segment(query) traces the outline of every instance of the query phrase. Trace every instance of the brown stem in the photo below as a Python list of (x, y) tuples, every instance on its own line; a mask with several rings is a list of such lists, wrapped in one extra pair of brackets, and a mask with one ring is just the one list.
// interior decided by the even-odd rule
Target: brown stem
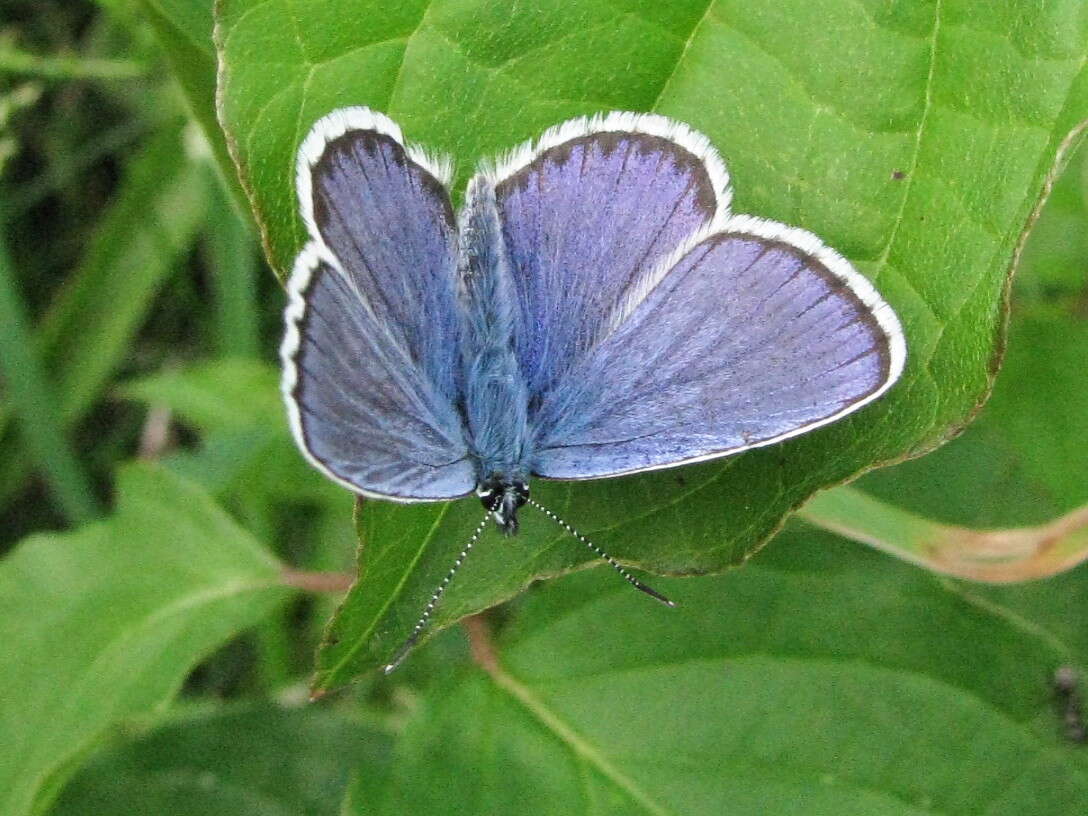
[(480, 613), (464, 618), (461, 622), (468, 636), (471, 654), (474, 661), (485, 671), (490, 675), (495, 676), (501, 672), (490, 629), (485, 613)]
[(144, 460), (153, 461), (158, 459), (170, 448), (172, 441), (172, 413), (169, 407), (163, 404), (153, 404), (148, 411), (140, 436), (139, 447), (139, 457)]
[(281, 573), (281, 580), (285, 585), (311, 592), (329, 593), (344, 592), (351, 588), (355, 577), (346, 573), (306, 571), (284, 568)]

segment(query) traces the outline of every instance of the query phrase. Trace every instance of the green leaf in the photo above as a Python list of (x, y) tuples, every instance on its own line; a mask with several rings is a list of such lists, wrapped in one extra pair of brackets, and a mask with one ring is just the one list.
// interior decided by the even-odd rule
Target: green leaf
[(1014, 295), (1018, 303), (1043, 305), (1049, 303), (1072, 307), (1072, 301), (1082, 292), (1085, 283), (1084, 272), (1088, 264), (1088, 152), (1082, 143), (1057, 182), (1025, 246), (1016, 277)]
[(240, 218), (222, 190), (217, 190), (212, 201), (212, 212), (208, 222), (207, 254), (212, 273), (215, 307), (216, 338), (220, 356), (258, 358), (260, 337), (257, 284), (258, 266), (255, 236), (247, 223)]
[(0, 48), (0, 75), (7, 74), (25, 75), (52, 81), (93, 80), (119, 80), (140, 78), (148, 74), (148, 66), (136, 61), (61, 55), (41, 55), (18, 50), (6, 45)]
[(43, 812), (77, 762), (114, 727), (126, 721), (157, 714), (167, 705), (194, 664), (229, 637), (263, 619), (288, 597), (288, 590), (279, 584), (279, 564), (217, 507), (205, 493), (158, 467), (128, 466), (119, 477), (118, 509), (115, 516), (69, 534), (40, 534), (27, 539), (0, 564), (0, 640), (5, 646), (0, 663), (0, 732), (0, 812), (12, 816)]
[[(1088, 399), (1088, 384), (1083, 376), (1083, 352), (1088, 336), (1083, 314), (1085, 283), (1083, 257), (1077, 253), (1081, 236), (1088, 233), (1088, 211), (1084, 195), (1084, 172), (1088, 165), (1088, 150), (1082, 149), (1057, 187), (1028, 243), (1016, 278), (1006, 360), (991, 398), (976, 421), (960, 437), (926, 457), (866, 475), (857, 484), (858, 489), (915, 514), (942, 522), (973, 527), (1000, 528), (1042, 524), (1088, 504), (1088, 459), (1078, 454), (1088, 445), (1088, 429), (1083, 408)], [(1083, 566), (1052, 578), (1008, 587), (971, 586), (970, 593), (979, 605), (995, 604), (1043, 631), (1074, 646), (1079, 655), (1088, 654), (1088, 630), (1082, 624), (1088, 596), (1088, 569)], [(1050, 556), (1045, 541), (1041, 556)]]
[(159, 130), (130, 164), (124, 185), (98, 228), (92, 244), (63, 291), (42, 322), (38, 339), (61, 388), (65, 416), (70, 421), (78, 417), (100, 392), (108, 377), (129, 350), (132, 337), (149, 311), (159, 287), (190, 247), (209, 204), (207, 169), (185, 152), (182, 122), (176, 120)]
[[(293, 192), (293, 153), (314, 119), (341, 105), (366, 104), (388, 112), (419, 143), (454, 154), (463, 181), (479, 158), (507, 148), (572, 115), (611, 109), (657, 110), (704, 131), (727, 158), (736, 187), (735, 209), (805, 226), (828, 240), (876, 282), (904, 321), (909, 345), (908, 371), (889, 395), (848, 420), (778, 446), (720, 462), (609, 482), (535, 485), (536, 496), (628, 563), (666, 574), (720, 571), (745, 560), (813, 491), (851, 478), (866, 468), (926, 451), (963, 427), (984, 399), (997, 366), (1010, 264), (1067, 136), (1088, 114), (1084, 3), (916, 2), (852, 4), (831, 0), (754, 5), (736, 1), (608, 4), (598, 0), (524, 5), (466, 0), (390, 4), (327, 3), (299, 15), (282, 0), (223, 0), (217, 13), (221, 119), (275, 268), (284, 274), (305, 239)], [(318, 688), (343, 683), (391, 655), (480, 517), (479, 506), (466, 502), (452, 508), (364, 506), (362, 525), (368, 535), (361, 580), (347, 600), (319, 660)], [(541, 520), (527, 522), (523, 538), (475, 558), (436, 614), (440, 626), (515, 593), (536, 577), (576, 568), (594, 556)]]
[(178, 720), (144, 737), (110, 751), (87, 766), (66, 787), (53, 811), (54, 816), (100, 816), (117, 813), (135, 816), (335, 816), (350, 771), (362, 763), (372, 774), (388, 762), (391, 740), (386, 734), (356, 723), (339, 711), (318, 708), (286, 709), (264, 704), (209, 712)]
[(865, 477), (861, 486), (884, 499), (943, 521), (971, 526), (999, 527), (1042, 523), (1088, 502), (1088, 459), (1079, 454), (1088, 446), (1088, 428), (1082, 408), (1088, 400), (1088, 383), (1082, 375), (1084, 349), (1088, 336), (1083, 310), (1088, 250), (1088, 211), (1085, 180), (1088, 169), (1088, 150), (1081, 148), (1058, 183), (1026, 245), (1015, 282), (1012, 314), (1003, 371), (983, 412), (962, 437), (929, 456)]
[(226, 359), (182, 369), (161, 372), (125, 384), (119, 388), (119, 395), (146, 403), (165, 405), (183, 421), (205, 432), (263, 427), (285, 435), (288, 430), (279, 389), (279, 376), (277, 371), (267, 364), (245, 359)]
[[(166, 409), (179, 424), (199, 434), (198, 446), (164, 451), (159, 461), (173, 472), (204, 487), (250, 530), (296, 569), (343, 572), (349, 568), (354, 550), (350, 495), (320, 475), (304, 461), (290, 435), (280, 393), (278, 371), (273, 366), (253, 360), (227, 359), (161, 372), (124, 385), (118, 389), (122, 396), (147, 403), (154, 410)], [(300, 666), (297, 659), (313, 652), (340, 596), (325, 588), (325, 595), (315, 597), (305, 616), (310, 636), (301, 644), (287, 639), (298, 635), (300, 620), (297, 613), (290, 616), (290, 627), (278, 622), (258, 631), (265, 687), (277, 688), (286, 677), (311, 670), (307, 658)]]
[(67, 439), (56, 398), (31, 341), (24, 304), (4, 236), (0, 236), (0, 371), (11, 407), (19, 422), (22, 439), (28, 453), (48, 481), (54, 499), (71, 522), (77, 523), (89, 520), (98, 514), (97, 504), (89, 482)]
[(1088, 762), (1079, 746), (1065, 742), (1048, 679), (1059, 664), (1083, 665), (1086, 657), (999, 606), (978, 605), (958, 585), (824, 534), (788, 531), (742, 573), (694, 581), (662, 580), (663, 588), (682, 603), (676, 611), (663, 609), (621, 585), (603, 586), (590, 574), (569, 576), (534, 593), (488, 654), (488, 643), (474, 624), (478, 668), (435, 689), (422, 700), (400, 743), (390, 785), (347, 813), (517, 813), (530, 801), (533, 814), (835, 814), (1070, 814), (1088, 809)]
[(202, 434), (202, 443), (198, 451), (177, 451), (164, 456), (163, 464), (219, 496), (231, 488), (261, 494), (271, 503), (315, 499), (336, 508), (337, 517), (344, 521), (351, 504), (349, 495), (319, 475), (304, 462), (291, 437), (279, 389), (279, 373), (273, 366), (253, 360), (225, 359), (159, 373), (122, 385), (117, 391), (123, 397), (167, 408), (183, 423)]

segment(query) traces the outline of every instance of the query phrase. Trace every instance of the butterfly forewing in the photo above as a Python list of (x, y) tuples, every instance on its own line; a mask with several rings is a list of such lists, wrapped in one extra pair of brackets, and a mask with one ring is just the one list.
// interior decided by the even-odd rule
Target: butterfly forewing
[(456, 305), (456, 225), (447, 190), (435, 175), (440, 169), (423, 167), (409, 153), (396, 136), (373, 127), (351, 127), (339, 135), (312, 141), (319, 149), (301, 152), (304, 158), (313, 158), (300, 167), (300, 177), (309, 171), (309, 185), (300, 182), (300, 196), (309, 194), (311, 221), (317, 235), (353, 283), (362, 298), (382, 320), (384, 329), (409, 353), (424, 376), (450, 401), (456, 397), (459, 321)]
[(598, 340), (616, 303), (686, 238), (707, 225), (725, 209), (728, 181), (724, 167), (707, 141), (680, 124), (651, 115), (613, 114), (602, 118), (574, 120), (547, 132), (537, 144), (516, 149), (494, 170), (483, 174), (494, 186), (520, 317), (515, 349), (530, 393), (542, 395)]

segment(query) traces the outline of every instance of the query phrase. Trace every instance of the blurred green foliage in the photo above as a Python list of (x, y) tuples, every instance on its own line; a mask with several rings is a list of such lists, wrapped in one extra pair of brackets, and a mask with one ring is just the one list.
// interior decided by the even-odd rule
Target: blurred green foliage
[[(283, 570), (350, 573), (357, 555), (352, 498), (308, 468), (294, 449), (278, 397), (276, 355), (283, 301), (215, 120), (211, 0), (10, 1), (0, 12), (0, 508), (0, 813), (21, 814), (646, 813), (1064, 814), (1088, 811), (1088, 752), (1064, 731), (1050, 679), (1060, 665), (1088, 673), (1088, 571), (1082, 567), (1045, 581), (994, 588), (942, 578), (793, 520), (746, 568), (715, 577), (660, 580), (682, 608), (665, 612), (599, 569), (539, 585), (473, 624), (475, 656), (462, 629), (444, 630), (388, 679), (367, 674), (352, 688), (306, 706), (316, 650), (340, 596), (303, 591)], [(821, 4), (813, 17), (744, 16), (742, 3), (577, 3), (566, 22), (553, 2), (504, 17), (506, 5), (450, 1), (357, 12), (348, 26), (325, 5), (296, 20), (317, 64), (346, 60), (307, 90), (291, 52), (253, 46), (241, 72), (284, 89), (269, 121), (352, 95), (343, 74), (373, 69), (379, 78), (353, 101), (388, 103), (418, 132), (469, 157), (503, 147), (587, 106), (647, 107), (664, 99), (674, 115), (711, 98), (704, 121), (749, 185), (743, 205), (842, 237), (912, 317), (907, 330), (980, 359), (993, 354), (995, 288), (963, 322), (938, 331), (895, 269), (915, 249), (952, 270), (932, 302), (942, 308), (982, 271), (957, 268), (956, 241), (997, 246), (985, 277), (997, 289), (1031, 200), (1012, 200), (996, 180), (1002, 151), (1033, 144), (1040, 166), (1014, 166), (1024, 179), (1045, 176), (1062, 128), (1043, 132), (1044, 109), (1071, 126), (1080, 108), (1055, 96), (1061, 65), (1079, 47), (1083, 96), (1086, 4), (1011, 4), (995, 15), (983, 3)], [(928, 456), (865, 475), (856, 487), (927, 518), (977, 527), (1037, 524), (1088, 502), (1085, 348), (1088, 343), (1088, 150), (1072, 157), (1026, 247), (1014, 285), (1005, 367), (989, 403), (961, 437)], [(938, 126), (911, 214), (928, 220), (885, 260), (872, 253), (900, 183), (884, 177), (859, 210), (840, 215), (832, 204), (857, 187), (845, 160), (898, 155), (899, 143), (879, 127), (918, 115), (915, 97), (859, 100), (864, 139), (856, 143), (826, 106), (850, 84), (894, 76), (920, 88), (934, 69), (961, 78), (928, 96)], [(295, 246), (289, 164), (297, 131), (258, 127), (238, 96), (232, 126), (254, 128), (247, 155), (265, 242), (281, 267)], [(544, 533), (480, 556), (501, 589), (452, 605), (448, 621), (509, 594), (533, 575), (571, 569), (562, 541)], [(931, 434), (978, 394), (978, 371), (969, 385), (917, 378), (912, 405), (934, 397)], [(693, 65), (735, 52), (766, 70), (717, 98)], [(378, 504), (359, 520), (372, 552), (424, 522)], [(970, 129), (981, 187), (943, 165), (939, 145)], [(576, 523), (624, 488), (607, 486), (560, 499)], [(1018, 92), (1002, 101), (962, 66), (990, 63)], [(956, 51), (898, 50), (903, 37), (924, 38), (936, 18)], [(782, 49), (809, 30), (822, 32), (823, 68), (806, 68), (811, 49)], [(268, 32), (284, 26), (286, 3), (259, 4)], [(815, 168), (824, 190), (793, 176), (775, 186), (788, 165)], [(861, 465), (902, 447), (902, 431), (858, 457)], [(582, 59), (587, 67), (554, 85), (556, 68)], [(809, 84), (777, 88), (785, 65)], [(1009, 20), (1019, 35), (1011, 51), (999, 33)], [(351, 50), (359, 28), (375, 35), (366, 49)], [(775, 124), (762, 141), (743, 120)], [(467, 115), (433, 102), (463, 97)], [(879, 50), (855, 54), (843, 45), (861, 41)], [(847, 34), (826, 37), (819, 15)], [(285, 72), (258, 73), (279, 55)], [(515, 92), (534, 102), (514, 115)], [(608, 544), (623, 549), (622, 520)], [(508, 113), (499, 127), (486, 110)]]

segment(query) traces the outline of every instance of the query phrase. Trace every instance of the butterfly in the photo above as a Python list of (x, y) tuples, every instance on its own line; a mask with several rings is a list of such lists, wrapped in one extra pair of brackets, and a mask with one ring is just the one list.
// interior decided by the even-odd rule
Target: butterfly
[(316, 122), (298, 151), (296, 186), (309, 240), (297, 257), (288, 285), (282, 388), (294, 437), (311, 465), (358, 495), (403, 502), (444, 501), (476, 493), (487, 514), (437, 591), (391, 669), (415, 642), (445, 588), (490, 517), (507, 534), (517, 533), (519, 507), (534, 505), (596, 551), (638, 588), (670, 604), (530, 495), (530, 478), (577, 480), (620, 476), (717, 458), (781, 441), (841, 419), (882, 395), (902, 373), (907, 345), (893, 309), (848, 261), (805, 230), (730, 211), (731, 187), (725, 163), (706, 137), (682, 123), (658, 115), (617, 112), (566, 121), (494, 161), (484, 162), (468, 182), (458, 213), (451, 203), (452, 165), (448, 159), (406, 142), (394, 121), (366, 107), (336, 109)]

